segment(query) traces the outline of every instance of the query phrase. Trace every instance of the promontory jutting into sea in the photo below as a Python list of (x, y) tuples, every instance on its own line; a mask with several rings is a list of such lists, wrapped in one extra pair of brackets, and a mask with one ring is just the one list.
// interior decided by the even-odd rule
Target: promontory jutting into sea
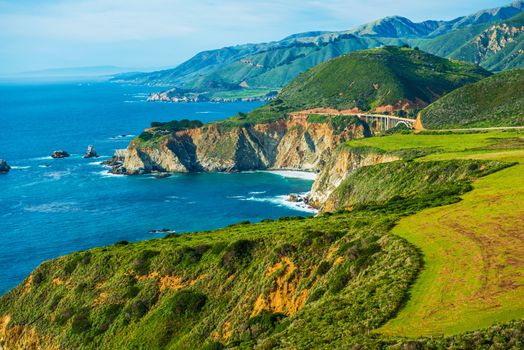
[(407, 0), (378, 4), (353, 1), (307, 2), (217, 1), (212, 4), (159, 0), (153, 4), (95, 0), (63, 1), (0, 3), (0, 52), (4, 53), (0, 70), (0, 309), (0, 349), (524, 349), (524, 91), (524, 1), (507, 4), (493, 0), (493, 8), (481, 10), (478, 2), (444, 0), (422, 4)]

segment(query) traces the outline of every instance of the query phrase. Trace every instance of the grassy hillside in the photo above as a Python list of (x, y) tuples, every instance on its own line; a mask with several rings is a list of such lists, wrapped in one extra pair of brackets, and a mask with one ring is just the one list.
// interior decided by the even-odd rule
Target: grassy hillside
[[(514, 223), (522, 221), (524, 213), (511, 204), (524, 198), (521, 164), (487, 175), (515, 161), (523, 162), (522, 144), (515, 133), (494, 133), (443, 135), (399, 135), (351, 141), (349, 147), (370, 147), (388, 152), (416, 145), (431, 149), (441, 146), (441, 151), (414, 162), (397, 162), (365, 168), (354, 174), (350, 192), (354, 205), (353, 211), (307, 219), (287, 218), (255, 224), (243, 223), (215, 231), (179, 235), (171, 234), (165, 238), (135, 243), (119, 242), (113, 246), (88, 250), (43, 263), (19, 286), (0, 299), (0, 343), (9, 348), (15, 343), (22, 348), (40, 347), (102, 349), (144, 348), (153, 349), (290, 348), (412, 348), (474, 348), (494, 346), (504, 350), (524, 341), (524, 322), (518, 321), (466, 334), (460, 333), (524, 317), (521, 293), (521, 239)], [(485, 176), (460, 203), (458, 196), (470, 189), (470, 181)], [(435, 226), (422, 224), (435, 219), (437, 225), (446, 225), (442, 231), (432, 232)], [(380, 188), (385, 188), (387, 195), (374, 202), (368, 200), (380, 194)], [(462, 141), (463, 147), (450, 141), (450, 136)], [(456, 158), (481, 158), (455, 162)], [(416, 341), (402, 336), (416, 336)], [(446, 205), (420, 212), (425, 208)], [(446, 338), (434, 334), (453, 335)], [(427, 140), (419, 145), (418, 138)]]
[(452, 92), (433, 103), (422, 111), (422, 120), (425, 127), (433, 129), (452, 128), (511, 126), (524, 126), (524, 73), (524, 69), (519, 69), (502, 73), (489, 77), (471, 85), (465, 86)]
[(328, 107), (340, 109), (358, 108), (367, 111), (383, 106), (392, 105), (395, 110), (421, 108), (448, 92), (465, 84), (477, 81), (489, 75), (487, 71), (468, 63), (443, 59), (416, 49), (390, 47), (356, 52), (321, 64), (300, 75), (283, 89), (275, 100), (257, 109), (245, 116), (238, 116), (227, 121), (227, 123), (241, 122), (240, 123), (269, 121), (285, 117), (286, 113), (317, 107)]

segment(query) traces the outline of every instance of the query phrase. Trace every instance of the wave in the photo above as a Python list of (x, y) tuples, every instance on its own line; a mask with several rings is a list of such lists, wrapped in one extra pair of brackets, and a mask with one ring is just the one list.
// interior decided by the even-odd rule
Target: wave
[(308, 180), (314, 181), (316, 178), (318, 174), (314, 172), (303, 171), (289, 170), (265, 170), (259, 172), (263, 172), (277, 175), (283, 177), (290, 178), (294, 178)]
[(213, 111), (198, 111), (200, 112), (196, 112), (196, 114), (216, 114), (221, 112)]
[(50, 160), (54, 159), (50, 156), (43, 156), (45, 157), (40, 157), (32, 158), (29, 160)]
[(31, 166), (11, 166), (11, 169), (16, 170), (25, 170), (31, 168)]
[(238, 199), (242, 200), (247, 198), (246, 197), (241, 195), (235, 195), (233, 196), (228, 196), (225, 198), (232, 199)]
[(125, 177), (125, 175), (121, 174), (115, 174), (108, 172), (110, 171), (104, 170), (102, 171), (92, 173), (98, 175), (99, 175), (103, 177)]
[(248, 194), (254, 195), (259, 194), (264, 194), (268, 191), (250, 191), (252, 192), (248, 192)]
[(76, 206), (78, 204), (75, 202), (51, 202), (43, 204), (30, 206), (24, 208), (24, 210), (29, 212), (46, 213), (62, 213), (77, 212), (82, 210)]
[(54, 180), (59, 180), (64, 177), (67, 176), (71, 175), (71, 172), (69, 171), (55, 171), (57, 172), (52, 172), (44, 173), (44, 176), (52, 178)]
[[(311, 213), (315, 214), (319, 211), (315, 209), (302, 202), (291, 202), (287, 200), (289, 196), (287, 195), (280, 195), (273, 197), (255, 197), (253, 196), (241, 199), (240, 200), (248, 201), (263, 202), (271, 203), (280, 207), (287, 207), (287, 208), (299, 211)], [(303, 195), (305, 194), (300, 194)]]
[(119, 140), (132, 138), (136, 136), (137, 135), (129, 134), (121, 134), (123, 135), (119, 135), (108, 138), (111, 140)]

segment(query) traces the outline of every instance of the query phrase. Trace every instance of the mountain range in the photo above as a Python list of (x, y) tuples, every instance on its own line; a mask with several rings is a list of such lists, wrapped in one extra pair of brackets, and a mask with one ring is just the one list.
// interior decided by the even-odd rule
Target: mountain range
[(249, 96), (249, 91), (253, 91), (253, 95), (260, 96), (262, 88), (268, 92), (279, 89), (303, 72), (318, 64), (353, 51), (390, 45), (418, 47), (422, 50), (443, 57), (463, 60), (478, 64), (484, 68), (493, 71), (500, 71), (523, 66), (524, 1), (520, 0), (503, 7), (485, 10), (448, 21), (440, 21), (432, 20), (416, 23), (404, 17), (396, 16), (387, 17), (346, 31), (336, 32), (326, 32), (318, 31), (295, 34), (278, 41), (258, 44), (246, 44), (201, 52), (175, 68), (148, 73), (128, 73), (116, 75), (112, 80), (118, 82), (163, 86), (172, 88), (166, 95), (167, 99), (191, 92), (198, 92), (207, 98), (224, 91), (242, 91), (242, 96)]

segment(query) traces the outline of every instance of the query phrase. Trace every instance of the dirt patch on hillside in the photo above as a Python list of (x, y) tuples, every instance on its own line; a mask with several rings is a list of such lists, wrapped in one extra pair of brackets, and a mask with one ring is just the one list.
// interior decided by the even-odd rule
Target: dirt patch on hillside
[(297, 268), (293, 261), (288, 257), (284, 257), (266, 271), (265, 276), (269, 277), (278, 271), (281, 271), (280, 275), (275, 278), (272, 289), (266, 296), (262, 293), (258, 296), (254, 304), (251, 317), (255, 316), (263, 310), (266, 310), (277, 313), (282, 313), (288, 315), (292, 315), (299, 311), (306, 302), (309, 292), (308, 290), (297, 291), (298, 286), (300, 279), (296, 273)]

